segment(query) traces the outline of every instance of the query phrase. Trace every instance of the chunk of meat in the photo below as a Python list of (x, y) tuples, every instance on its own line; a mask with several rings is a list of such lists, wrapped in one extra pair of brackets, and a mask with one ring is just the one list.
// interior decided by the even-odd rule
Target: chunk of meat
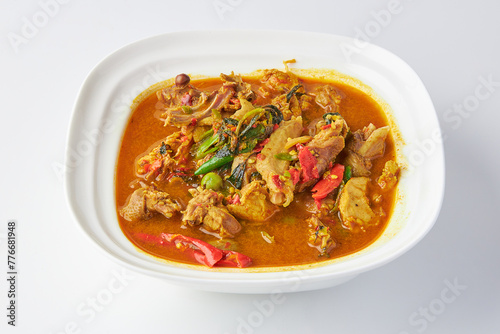
[(195, 123), (211, 116), (214, 109), (218, 111), (222, 110), (228, 106), (233, 98), (235, 98), (236, 92), (233, 84), (228, 85), (224, 85), (217, 91), (213, 93), (205, 99), (200, 101), (200, 103), (195, 106), (189, 106), (178, 104), (171, 107), (165, 108), (163, 114), (161, 115), (165, 120), (165, 125), (174, 125), (179, 127)]
[(307, 220), (309, 228), (308, 246), (315, 248), (320, 252), (320, 256), (328, 256), (331, 250), (335, 248), (337, 244), (334, 238), (332, 237), (331, 232), (329, 227), (325, 226), (317, 216), (313, 215), (312, 217)]
[(385, 146), (385, 140), (390, 130), (390, 126), (385, 126), (377, 129), (371, 122), (368, 126), (353, 133), (353, 136), (347, 145), (346, 165), (347, 164), (352, 166), (354, 176), (369, 176), (372, 165), (371, 160), (378, 158), (384, 154)]
[(165, 88), (156, 92), (158, 100), (158, 107), (161, 109), (165, 109), (165, 111), (171, 109), (181, 109), (181, 106), (188, 106), (192, 108), (196, 109), (203, 105), (208, 99), (208, 94), (197, 89), (191, 84), (178, 86), (176, 85), (169, 87)]
[(385, 163), (381, 176), (378, 178), (377, 182), (380, 187), (384, 190), (389, 190), (391, 189), (397, 184), (399, 171), (400, 169), (397, 163), (392, 160), (390, 160)]
[[(272, 100), (272, 104), (278, 107), (282, 113), (285, 120), (289, 120), (293, 116), (297, 117), (302, 115), (302, 113), (310, 110), (314, 102), (314, 97), (304, 93), (304, 90), (301, 85), (294, 87), (295, 93), (291, 91), (280, 95), (276, 97)], [(295, 90), (296, 87), (299, 87), (299, 89)]]
[(242, 79), (240, 75), (236, 75), (232, 71), (230, 75), (228, 75), (221, 73), (220, 77), (225, 83), (225, 85), (233, 87), (236, 93), (238, 98), (240, 101), (234, 101), (234, 106), (228, 106), (228, 108), (236, 110), (240, 109), (241, 105), (240, 103), (242, 98), (243, 99), (250, 102), (256, 98), (256, 94), (252, 89), (251, 84), (245, 83)]
[(198, 188), (192, 192), (194, 197), (189, 201), (186, 209), (183, 213), (182, 222), (191, 226), (201, 225), (211, 232), (218, 233), (220, 237), (234, 237), (241, 229), (240, 223), (228, 212), (226, 207), (222, 203), (224, 197), (223, 195), (211, 190)]
[(375, 216), (375, 215), (371, 208), (367, 195), (367, 190), (369, 179), (365, 177), (352, 177), (345, 185), (339, 200), (339, 209), (344, 225), (351, 229), (355, 228), (354, 224), (358, 224), (362, 227), (370, 222)]
[(278, 211), (278, 207), (269, 201), (267, 191), (264, 187), (262, 181), (252, 181), (252, 182), (243, 187), (241, 191), (240, 204), (229, 204), (227, 207), (232, 214), (238, 218), (256, 222), (261, 222), (270, 218), (274, 213)]
[(136, 161), (136, 171), (137, 175), (142, 176), (147, 180), (163, 180), (164, 178), (175, 170), (185, 171), (188, 168), (186, 164), (191, 146), (193, 142), (191, 133), (186, 134), (181, 131), (177, 131), (167, 137), (158, 144), (152, 148), (143, 156)]
[[(340, 117), (329, 125), (325, 125), (304, 148), (309, 150), (316, 160), (315, 165), (317, 172), (314, 177), (305, 174), (306, 170), (301, 166), (303, 175), (298, 185), (296, 190), (300, 192), (316, 183), (320, 176), (327, 170), (329, 165), (344, 148), (345, 144), (344, 139), (347, 133), (348, 129), (347, 125), (343, 118)], [(299, 160), (302, 165), (303, 162), (299, 154)]]
[(280, 153), (287, 153), (285, 146), (288, 138), (294, 138), (299, 136), (302, 131), (302, 117), (297, 117), (290, 120), (281, 122), (279, 128), (272, 133), (267, 144), (265, 145), (257, 159), (256, 168), (266, 182), (269, 191), (271, 203), (287, 207), (293, 199), (293, 192), (295, 187), (292, 181), (284, 176), (288, 169), (291, 161), (277, 159), (275, 156)]
[(180, 205), (171, 199), (168, 193), (146, 188), (141, 188), (134, 191), (128, 200), (127, 204), (122, 208), (121, 208), (119, 212), (122, 217), (128, 221), (133, 221), (139, 219), (149, 219), (156, 212), (161, 214), (167, 218), (171, 218), (175, 212), (181, 211)]
[(324, 85), (316, 88), (316, 93), (315, 102), (327, 112), (338, 112), (339, 107), (342, 97), (341, 93), (331, 85)]
[(297, 76), (290, 72), (283, 72), (276, 69), (270, 70), (265, 70), (260, 80), (263, 84), (259, 89), (259, 94), (266, 98), (270, 97), (274, 97), (281, 94), (286, 93), (292, 89), (295, 86), (299, 84), (299, 80)]

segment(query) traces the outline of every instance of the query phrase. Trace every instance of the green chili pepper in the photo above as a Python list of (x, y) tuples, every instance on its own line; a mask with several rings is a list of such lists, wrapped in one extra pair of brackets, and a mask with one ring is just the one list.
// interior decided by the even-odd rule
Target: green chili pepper
[(194, 175), (199, 175), (207, 173), (228, 163), (234, 160), (234, 156), (228, 155), (230, 156), (222, 156), (224, 157), (215, 156), (210, 159), (200, 166), (194, 173)]

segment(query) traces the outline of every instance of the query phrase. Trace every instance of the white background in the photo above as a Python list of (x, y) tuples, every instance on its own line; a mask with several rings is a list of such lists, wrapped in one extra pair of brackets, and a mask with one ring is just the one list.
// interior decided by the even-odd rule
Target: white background
[[(0, 4), (0, 160), (0, 310), (0, 333), (7, 333), (232, 333), (500, 333), (500, 226), (497, 211), (500, 200), (499, 154), (500, 92), (500, 3), (493, 1), (446, 1), (402, 0), (394, 7), (390, 1), (253, 1), (249, 0), (163, 1), (69, 1), (58, 5), (55, 0), (25, 1), (2, 0)], [(325, 290), (288, 294), (271, 304), (269, 295), (236, 295), (201, 292), (177, 287), (163, 281), (125, 270), (104, 257), (78, 229), (66, 204), (62, 183), (53, 166), (63, 162), (67, 131), (74, 101), (79, 88), (89, 71), (104, 57), (121, 46), (145, 37), (167, 32), (205, 29), (272, 29), (313, 31), (364, 38), (393, 52), (409, 63), (423, 80), (435, 105), (445, 137), (446, 167), (446, 192), (441, 213), (433, 229), (417, 246), (390, 264), (364, 274), (345, 284)], [(19, 236), (18, 271), (18, 315), (16, 327), (7, 326), (6, 225), (9, 219), (17, 219)], [(33, 29), (26, 28), (33, 23), (39, 24)]]

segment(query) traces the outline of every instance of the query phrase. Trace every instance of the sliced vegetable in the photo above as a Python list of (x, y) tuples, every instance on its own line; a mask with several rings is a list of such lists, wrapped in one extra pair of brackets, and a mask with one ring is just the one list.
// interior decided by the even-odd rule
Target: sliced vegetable
[(167, 146), (163, 141), (162, 144), (159, 151), (160, 151), (160, 154), (164, 155), (166, 154), (169, 147), (167, 147)]
[(261, 235), (266, 242), (271, 244), (275, 242), (274, 239), (274, 237), (270, 236), (267, 232), (263, 231), (261, 231)]
[(201, 186), (206, 187), (204, 188), (214, 190), (216, 191), (221, 189), (223, 185), (223, 181), (221, 177), (217, 174), (212, 172), (205, 174), (201, 181)]
[(219, 141), (218, 135), (213, 133), (213, 130), (209, 130), (207, 133), (212, 132), (212, 134), (209, 134), (210, 137), (206, 138), (201, 144), (198, 148), (196, 152), (196, 159), (201, 159), (211, 152), (210, 147)]
[(337, 119), (342, 117), (340, 113), (336, 112), (328, 112), (330, 113), (326, 113), (322, 116), (325, 121), (327, 125), (331, 124)]
[(319, 178), (319, 173), (317, 167), (317, 160), (312, 154), (308, 147), (298, 144), (299, 152), (298, 157), (301, 165), (302, 171), (302, 182), (307, 182), (307, 181)]
[(220, 249), (209, 244), (201, 240), (178, 234), (162, 233), (158, 236), (141, 233), (139, 233), (134, 236), (144, 241), (164, 247), (173, 247), (189, 255), (199, 263), (212, 267), (216, 266), (225, 267), (239, 267), (241, 268), (249, 266), (252, 262), (250, 257), (234, 251)]
[(226, 250), (222, 250), (224, 254), (224, 257), (215, 264), (215, 267), (235, 267), (244, 268), (249, 266), (253, 263), (252, 262), (251, 258), (243, 254), (234, 251)]
[(279, 125), (283, 119), (283, 115), (281, 111), (275, 106), (271, 104), (263, 107), (269, 112), (270, 123), (271, 122), (272, 124)]
[(344, 165), (339, 164), (335, 164), (330, 170), (324, 173), (322, 179), (312, 188), (311, 192), (314, 194), (311, 196), (315, 199), (323, 199), (330, 193), (340, 185), (343, 179), (344, 172), (345, 168)]
[(241, 189), (243, 181), (246, 165), (246, 161), (245, 161), (236, 166), (231, 175), (227, 180), (229, 182), (237, 189)]
[(283, 160), (292, 161), (296, 159), (290, 154), (285, 152), (284, 152), (283, 153), (279, 153), (274, 155), (275, 158), (279, 160)]
[(292, 98), (294, 94), (299, 94), (301, 93), (296, 93), (298, 89), (299, 89), (303, 86), (300, 84), (299, 84), (295, 86), (287, 93), (286, 98), (286, 102), (289, 103), (291, 98)]
[(220, 149), (211, 159), (207, 161), (198, 168), (194, 173), (194, 175), (199, 175), (207, 173), (215, 169), (225, 165), (230, 162), (234, 160), (234, 157), (228, 145), (226, 145)]
[(215, 156), (209, 160), (199, 167), (194, 173), (194, 175), (199, 175), (207, 173), (215, 169), (225, 165), (230, 162), (234, 160), (234, 156), (229, 156), (219, 157)]

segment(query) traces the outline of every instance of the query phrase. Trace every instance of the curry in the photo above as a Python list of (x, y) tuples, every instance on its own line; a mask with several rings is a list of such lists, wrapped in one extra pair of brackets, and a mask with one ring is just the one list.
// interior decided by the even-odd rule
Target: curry
[(381, 106), (367, 94), (347, 84), (300, 77), (292, 72), (285, 63), (285, 70), (261, 70), (257, 76), (245, 77), (232, 73), (215, 78), (193, 80), (185, 74), (178, 75), (172, 84), (154, 91), (140, 102), (131, 115), (123, 136), (116, 167), (116, 209), (122, 231), (134, 245), (153, 256), (180, 263), (211, 267), (276, 267), (315, 263), (337, 258), (359, 251), (375, 241), (388, 223), (395, 201), (399, 173), (393, 133)]

